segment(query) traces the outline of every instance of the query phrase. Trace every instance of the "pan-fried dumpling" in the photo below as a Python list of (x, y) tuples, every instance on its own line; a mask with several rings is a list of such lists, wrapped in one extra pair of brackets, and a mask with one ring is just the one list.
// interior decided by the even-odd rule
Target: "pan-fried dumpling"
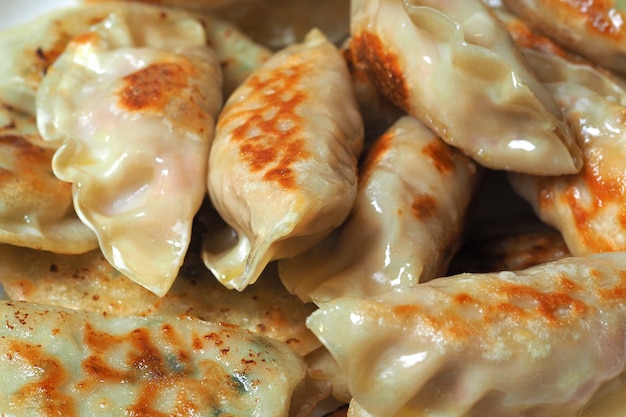
[(581, 154), (549, 93), (536, 81), (507, 32), (480, 0), (460, 0), (441, 2), (410, 0), (357, 0), (352, 2), (351, 43), (358, 61), (363, 62), (379, 89), (406, 112), (423, 121), (446, 142), (460, 149), (486, 167), (543, 175), (576, 173), (582, 164)]
[(626, 250), (626, 236), (624, 223), (626, 198), (626, 125), (623, 117), (626, 107), (626, 91), (604, 74), (587, 65), (570, 63), (558, 57), (528, 50), (528, 56), (536, 71), (556, 98), (572, 128), (576, 131), (585, 156), (584, 166), (579, 174), (557, 177), (539, 177), (524, 175), (511, 175), (512, 184), (517, 192), (529, 201), (540, 218), (560, 231), (570, 251), (576, 256), (598, 252)]
[[(177, 275), (190, 241), (192, 221), (205, 196), (208, 153), (214, 130), (214, 121), (222, 103), (220, 66), (216, 55), (205, 46), (203, 37), (194, 40), (172, 37), (169, 24), (158, 25), (158, 20), (167, 21), (169, 15), (158, 16), (125, 10), (112, 14), (91, 30), (74, 38), (63, 53), (48, 70), (37, 91), (37, 122), (45, 140), (63, 143), (54, 156), (53, 171), (61, 179), (73, 183), (74, 206), (81, 219), (96, 232), (104, 256), (120, 271), (158, 295), (164, 295)], [(202, 27), (198, 21), (184, 17), (184, 24)]]
[(71, 185), (56, 178), (51, 170), (51, 161), (55, 150), (40, 147), (34, 144), (42, 141), (37, 131), (35, 119), (6, 105), (0, 105), (0, 242), (60, 253), (80, 253), (89, 251), (98, 247), (98, 242), (93, 231), (83, 224), (73, 209)]
[(305, 377), (305, 362), (286, 345), (232, 326), (206, 322), (189, 318), (160, 317), (140, 318), (108, 318), (96, 313), (82, 312), (23, 302), (0, 302), (0, 318), (3, 324), (0, 328), (0, 369), (0, 413), (6, 415), (35, 416), (119, 416), (196, 415), (265, 416), (288, 417), (292, 394)]
[[(140, 3), (154, 4), (163, 6), (183, 8), (184, 9), (204, 11), (211, 11), (230, 5), (241, 5), (254, 0), (131, 0)], [(107, 3), (107, 2), (118, 3), (128, 2), (129, 0), (86, 0), (87, 2), (96, 3), (102, 2)]]
[(492, 272), (504, 270), (518, 270), (525, 269), (538, 264), (553, 261), (572, 256), (567, 247), (560, 232), (550, 229), (500, 236), (494, 236), (474, 241), (468, 241), (455, 256), (452, 261), (448, 274), (455, 274), (465, 272)]
[(342, 46), (341, 51), (347, 64), (353, 84), (355, 95), (363, 121), (364, 127), (364, 131), (365, 147), (367, 147), (388, 129), (395, 122), (406, 113), (393, 104), (390, 100), (379, 91), (368, 75), (363, 65), (357, 61), (353, 53), (348, 39)]
[(347, 221), (326, 239), (308, 251), (296, 257), (279, 261), (279, 273), (285, 286), (304, 300), (324, 301), (343, 296), (366, 297), (383, 293), (395, 287), (410, 287), (445, 274), (462, 234), (466, 212), (480, 178), (480, 169), (473, 161), (443, 142), (422, 123), (410, 116), (405, 116), (398, 121), (371, 146), (359, 174), (359, 189), (354, 207)]
[(288, 293), (282, 285), (275, 268), (267, 268), (259, 284), (250, 287), (241, 293), (227, 289), (216, 280), (204, 266), (198, 253), (190, 251), (172, 287), (165, 296), (159, 297), (121, 274), (109, 264), (98, 250), (79, 255), (63, 255), (0, 244), (0, 284), (11, 299), (87, 311), (93, 311), (109, 317), (167, 315), (195, 317), (205, 321), (229, 323), (286, 343), (299, 354), (304, 355), (319, 347), (320, 343), (305, 326), (305, 318), (316, 308), (310, 304), (304, 304), (295, 296)]
[(34, 115), (18, 110), (15, 107), (1, 101), (0, 98), (0, 135), (5, 136), (18, 136), (35, 145), (40, 147), (56, 149), (55, 146), (43, 140), (37, 129), (37, 124)]
[(3, 58), (0, 62), (0, 96), (2, 100), (16, 108), (35, 115), (35, 95), (38, 87), (47, 70), (65, 49), (66, 45), (73, 37), (88, 31), (112, 13), (122, 13), (134, 15), (141, 23), (134, 34), (144, 33), (140, 36), (145, 43), (153, 46), (174, 42), (178, 44), (187, 43), (204, 43), (204, 30), (189, 14), (179, 11), (128, 3), (103, 3), (92, 5), (80, 5), (55, 10), (23, 24), (0, 32), (0, 49), (3, 53)]
[(616, 0), (609, 0), (585, 2), (581, 1), (525, 0), (503, 0), (503, 3), (522, 18), (532, 27), (546, 35), (565, 47), (582, 55), (599, 64), (626, 74), (626, 29), (624, 25), (626, 18), (623, 2)]
[(224, 97), (228, 97), (253, 71), (269, 59), (272, 53), (269, 49), (253, 41), (233, 24), (212, 14), (206, 13), (197, 14), (199, 20), (203, 23), (207, 38), (207, 43), (216, 53), (220, 59), (223, 77), (223, 84), (222, 89)]
[(500, 417), (539, 416), (573, 416), (586, 404), (601, 385), (616, 378), (625, 370), (626, 340), (623, 325), (626, 315), (623, 295), (626, 290), (626, 253), (614, 252), (583, 258), (568, 258), (517, 272), (460, 275), (436, 279), (413, 288), (397, 289), (371, 299), (341, 298), (325, 304), (310, 316), (307, 323), (333, 355), (346, 376), (354, 401), (369, 414), (378, 417), (405, 416), (496, 416)]
[(355, 200), (357, 184), (357, 159), (363, 143), (363, 128), (345, 62), (337, 49), (319, 31), (312, 31), (303, 43), (294, 45), (277, 53), (258, 69), (231, 95), (219, 117), (209, 160), (208, 192), (215, 208), (236, 233), (231, 245), (226, 247), (221, 234), (207, 234), (204, 240), (203, 258), (206, 265), (224, 285), (239, 290), (254, 282), (269, 261), (295, 255), (311, 247), (344, 221)]
[(499, 0), (492, 5), (487, 2), (485, 3), (490, 5), (490, 9), (494, 14), (505, 26), (507, 30), (515, 42), (520, 47), (537, 49), (549, 53), (562, 56), (575, 56), (579, 59), (583, 59), (578, 55), (574, 55), (569, 51), (566, 50), (544, 34), (529, 26), (527, 22), (516, 15), (511, 13), (509, 9), (502, 5)]

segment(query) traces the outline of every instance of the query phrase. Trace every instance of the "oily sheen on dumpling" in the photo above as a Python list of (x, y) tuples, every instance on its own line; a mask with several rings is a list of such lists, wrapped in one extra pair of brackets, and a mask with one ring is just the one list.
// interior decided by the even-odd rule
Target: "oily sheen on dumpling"
[(304, 378), (305, 362), (286, 345), (254, 334), (233, 326), (170, 316), (108, 318), (96, 313), (83, 312), (25, 302), (0, 302), (0, 315), (3, 325), (0, 329), (0, 367), (0, 413), (5, 415), (78, 417), (83, 416), (182, 416), (211, 415), (288, 417), (292, 394)]
[(356, 202), (346, 222), (326, 239), (308, 251), (296, 257), (279, 261), (279, 273), (285, 286), (304, 300), (323, 301), (343, 296), (366, 297), (385, 292), (396, 287), (412, 287), (444, 274), (462, 234), (466, 212), (480, 178), (480, 168), (470, 159), (442, 141), (423, 124), (409, 115), (399, 120), (370, 147), (359, 173), (359, 187)]
[(327, 235), (346, 218), (355, 200), (357, 184), (357, 159), (363, 143), (363, 128), (345, 62), (337, 49), (318, 31), (312, 31), (303, 43), (294, 45), (277, 53), (258, 69), (231, 95), (219, 117), (209, 159), (208, 191), (215, 208), (236, 234), (230, 246), (224, 244), (222, 235), (205, 234), (203, 260), (219, 280), (228, 287), (240, 290), (256, 280), (269, 261), (294, 255), (307, 249)]
[[(155, 45), (183, 39), (191, 42), (195, 41), (202, 42), (204, 30), (185, 12), (125, 2), (125, 3), (80, 4), (51, 11), (25, 23), (0, 31), (0, 48), (3, 52), (3, 58), (0, 62), (0, 96), (2, 100), (16, 108), (34, 115), (36, 111), (35, 97), (39, 84), (49, 68), (63, 52), (67, 44), (73, 37), (88, 31), (95, 25), (107, 18), (112, 13), (122, 13), (134, 16), (141, 21), (145, 28), (144, 42)], [(148, 29), (156, 26), (161, 28), (155, 31)]]
[(572, 128), (576, 131), (585, 157), (583, 168), (579, 174), (557, 177), (542, 177), (516, 174), (510, 177), (515, 190), (529, 201), (540, 218), (560, 231), (570, 251), (576, 256), (607, 251), (620, 251), (626, 249), (626, 239), (624, 222), (626, 198), (626, 162), (626, 127), (623, 116), (626, 109), (626, 92), (618, 81), (588, 65), (572, 63), (558, 57), (539, 52), (527, 51), (529, 59), (536, 71), (556, 98)]
[(503, 0), (504, 4), (526, 21), (530, 26), (549, 37), (559, 44), (586, 57), (599, 64), (621, 73), (626, 73), (626, 29), (624, 25), (626, 18), (623, 2), (616, 0), (609, 0), (585, 2), (581, 1), (525, 0)]
[(43, 141), (37, 131), (35, 119), (7, 105), (0, 104), (0, 242), (20, 246), (67, 254), (87, 252), (98, 247), (96, 236), (77, 216), (72, 203), (71, 185), (60, 180), (54, 176), (50, 165), (55, 150), (35, 145)]
[[(208, 153), (214, 130), (214, 121), (222, 103), (221, 73), (217, 56), (207, 47), (200, 22), (185, 16), (136, 12), (130, 9), (111, 14), (92, 30), (74, 38), (63, 53), (48, 70), (37, 92), (37, 117), (39, 129), (46, 140), (62, 144), (53, 158), (53, 171), (58, 177), (73, 184), (74, 206), (79, 216), (97, 235), (102, 251), (112, 265), (129, 277), (159, 295), (164, 295), (173, 282), (182, 263), (191, 238), (191, 223), (205, 196)], [(170, 36), (168, 19), (183, 19), (185, 25), (196, 25), (200, 35), (192, 38)]]
[(626, 286), (626, 252), (613, 252), (581, 258), (568, 258), (516, 272), (505, 271), (487, 274), (466, 274), (436, 279), (409, 289), (397, 289), (369, 299), (340, 298), (325, 304), (310, 316), (307, 323), (333, 355), (344, 372), (355, 403), (366, 412), (352, 414), (380, 417), (402, 416), (511, 417), (527, 416), (576, 416), (602, 385), (617, 378), (624, 370), (626, 355), (623, 325), (626, 313), (623, 297)]
[(351, 43), (357, 61), (362, 63), (381, 91), (406, 112), (423, 121), (447, 143), (458, 148), (486, 167), (542, 175), (577, 173), (582, 163), (581, 154), (552, 98), (527, 68), (519, 52), (506, 31), (480, 0), (461, 0), (441, 2), (409, 0), (358, 0), (352, 2)]

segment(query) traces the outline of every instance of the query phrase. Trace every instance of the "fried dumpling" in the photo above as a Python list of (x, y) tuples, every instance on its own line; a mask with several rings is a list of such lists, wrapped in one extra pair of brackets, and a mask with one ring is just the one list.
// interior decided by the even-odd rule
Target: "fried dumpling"
[(586, 2), (580, 1), (524, 0), (503, 0), (504, 4), (526, 21), (529, 25), (567, 48), (580, 54), (599, 64), (616, 71), (626, 73), (626, 29), (624, 25), (626, 15), (623, 4), (617, 0), (607, 0)]
[(53, 172), (61, 179), (73, 183), (74, 206), (81, 219), (95, 231), (104, 254), (112, 265), (137, 282), (159, 295), (164, 295), (177, 275), (190, 241), (192, 221), (206, 194), (206, 176), (209, 147), (213, 136), (215, 119), (222, 103), (221, 74), (218, 58), (205, 44), (204, 35), (194, 39), (172, 36), (169, 19), (183, 19), (179, 24), (194, 25), (203, 34), (201, 23), (185, 15), (143, 13), (132, 7), (110, 15), (90, 31), (74, 38), (63, 53), (48, 70), (37, 91), (37, 119), (40, 132), (47, 141), (63, 143), (53, 158)]
[(626, 357), (623, 325), (626, 314), (623, 295), (626, 290), (626, 252), (614, 252), (578, 258), (569, 258), (516, 272), (509, 271), (487, 274), (466, 274), (436, 279), (413, 288), (392, 291), (370, 299), (342, 298), (331, 301), (312, 314), (307, 323), (333, 355), (346, 376), (354, 401), (370, 415), (378, 417), (405, 416), (439, 416), (474, 417), (487, 415), (500, 417), (539, 416), (573, 416), (586, 404), (601, 385), (618, 377), (624, 370)]
[(537, 73), (556, 98), (572, 128), (576, 131), (585, 156), (583, 168), (579, 174), (556, 177), (542, 177), (516, 174), (511, 176), (511, 182), (517, 192), (531, 203), (536, 213), (542, 220), (558, 229), (562, 234), (569, 249), (574, 255), (584, 255), (598, 252), (626, 250), (626, 237), (623, 220), (625, 216), (626, 192), (624, 185), (626, 181), (626, 125), (623, 117), (626, 107), (626, 90), (604, 73), (584, 64), (572, 63), (556, 56), (534, 51), (526, 51)]
[(357, 59), (364, 64), (381, 91), (406, 112), (423, 121), (447, 143), (458, 148), (486, 167), (542, 175), (576, 173), (582, 164), (581, 154), (551, 96), (533, 76), (507, 32), (480, 0), (461, 0), (442, 2), (407, 0), (358, 0), (352, 2), (351, 43)]
[(347, 64), (353, 84), (355, 95), (363, 121), (364, 129), (365, 147), (367, 147), (388, 129), (395, 122), (406, 113), (393, 104), (390, 100), (379, 91), (368, 75), (363, 65), (357, 61), (350, 46), (349, 40), (342, 45), (341, 51)]
[(216, 53), (220, 59), (223, 78), (222, 95), (227, 98), (252, 72), (270, 58), (272, 52), (267, 48), (255, 42), (233, 24), (210, 13), (200, 13), (196, 15), (203, 24), (207, 38), (207, 43)]
[(231, 95), (219, 117), (209, 160), (208, 190), (214, 207), (236, 233), (231, 245), (226, 248), (221, 234), (204, 236), (203, 260), (222, 283), (231, 288), (241, 290), (256, 280), (269, 261), (295, 255), (311, 247), (344, 221), (355, 200), (357, 184), (357, 159), (363, 143), (363, 128), (345, 62), (337, 49), (319, 31), (313, 31), (302, 44), (297, 44), (278, 52), (256, 71)]
[[(316, 28), (322, 31), (332, 42), (339, 43), (346, 37), (349, 31), (349, 0), (132, 0), (139, 2), (181, 8), (190, 11), (204, 13), (208, 12), (215, 13), (243, 29), (255, 41), (273, 50), (277, 50), (302, 40), (311, 29)], [(90, 2), (126, 2), (129, 0), (86, 0)]]
[(305, 362), (286, 345), (232, 326), (212, 323), (190, 318), (159, 317), (141, 318), (108, 318), (96, 313), (82, 312), (16, 301), (0, 302), (0, 315), (3, 325), (0, 329), (0, 367), (0, 413), (7, 415), (111, 416), (132, 415), (194, 415), (265, 416), (288, 417), (291, 396), (304, 378)]
[(86, 0), (87, 2), (96, 3), (104, 2), (102, 3), (113, 2), (122, 3), (131, 1), (139, 3), (144, 3), (156, 5), (181, 8), (190, 10), (211, 11), (230, 5), (240, 5), (251, 1), (253, 0)]
[[(49, 12), (21, 25), (0, 31), (0, 48), (3, 52), (4, 59), (0, 63), (0, 96), (3, 101), (18, 109), (34, 115), (36, 111), (35, 100), (36, 91), (47, 70), (64, 51), (68, 42), (74, 37), (87, 31), (113, 13), (124, 13), (131, 14), (142, 20), (144, 43), (154, 46), (172, 41), (180, 43), (181, 38), (190, 43), (205, 41), (203, 27), (192, 21), (190, 16), (185, 12), (129, 3), (103, 3), (92, 5), (80, 5), (63, 8)], [(139, 35), (139, 28), (135, 28), (135, 34)], [(160, 29), (150, 30), (155, 27)]]
[(7, 105), (0, 105), (0, 242), (61, 253), (82, 253), (98, 248), (98, 243), (95, 235), (77, 216), (72, 203), (71, 185), (61, 181), (54, 176), (51, 165), (54, 150), (40, 147), (34, 144), (42, 141), (37, 131), (35, 119), (31, 116), (22, 113)]
[(511, 234), (503, 236), (495, 236), (467, 242), (455, 256), (447, 273), (454, 274), (465, 272), (494, 272), (504, 270), (519, 270), (543, 263), (558, 260), (572, 255), (569, 251), (560, 232), (547, 228), (543, 230)]
[(3, 102), (0, 100), (0, 135), (5, 136), (18, 136), (35, 145), (41, 147), (56, 149), (56, 147), (44, 141), (38, 131), (37, 124), (34, 115), (18, 110), (13, 106)]
[(315, 309), (313, 305), (303, 303), (284, 289), (274, 268), (265, 269), (261, 282), (240, 293), (227, 289), (216, 280), (204, 266), (197, 252), (190, 251), (172, 287), (165, 296), (159, 297), (121, 274), (107, 262), (99, 250), (79, 255), (63, 255), (0, 244), (0, 284), (11, 299), (95, 312), (110, 317), (137, 316), (188, 316), (207, 321), (234, 324), (251, 331), (286, 343), (299, 354), (304, 355), (319, 347), (320, 343), (305, 326), (305, 319)]
[(279, 261), (279, 273), (285, 286), (304, 300), (324, 301), (343, 296), (366, 297), (383, 293), (395, 287), (411, 287), (445, 274), (462, 235), (466, 213), (480, 179), (480, 169), (473, 161), (442, 141), (423, 124), (411, 116), (405, 116), (399, 120), (370, 147), (360, 171), (357, 199), (349, 217), (343, 225), (322, 242), (303, 254)]

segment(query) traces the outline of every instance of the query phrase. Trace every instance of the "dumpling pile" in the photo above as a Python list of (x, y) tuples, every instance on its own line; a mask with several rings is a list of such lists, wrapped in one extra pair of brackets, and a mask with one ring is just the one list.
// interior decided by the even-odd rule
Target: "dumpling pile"
[(301, 417), (331, 415), (357, 417), (598, 417), (623, 416), (626, 367), (626, 147), (625, 126), (626, 86), (620, 61), (623, 11), (618, 1), (587, 9), (564, 1), (364, 0), (292, 3), (251, 1), (91, 1), (35, 18), (32, 22), (0, 31), (0, 237), (0, 373), (0, 415), (211, 415)]

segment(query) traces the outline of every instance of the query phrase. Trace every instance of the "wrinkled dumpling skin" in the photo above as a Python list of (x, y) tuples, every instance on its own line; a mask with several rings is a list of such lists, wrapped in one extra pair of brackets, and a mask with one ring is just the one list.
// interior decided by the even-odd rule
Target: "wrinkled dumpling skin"
[(405, 116), (399, 120), (371, 146), (359, 173), (359, 188), (354, 208), (345, 223), (322, 242), (303, 254), (279, 261), (279, 273), (285, 286), (304, 300), (318, 302), (344, 296), (365, 297), (376, 295), (397, 287), (412, 287), (444, 274), (461, 238), (466, 212), (480, 178), (478, 166), (470, 159), (443, 142), (423, 124), (411, 116)]
[(352, 2), (351, 41), (357, 60), (363, 63), (380, 90), (406, 112), (423, 121), (446, 142), (460, 149), (486, 167), (542, 175), (574, 173), (580, 169), (582, 161), (580, 152), (550, 95), (534, 78), (506, 31), (479, 0), (438, 2), (410, 0), (358, 0)]
[(98, 242), (93, 231), (83, 224), (76, 214), (73, 207), (71, 185), (56, 178), (52, 172), (51, 165), (54, 150), (40, 147), (35, 144), (43, 142), (38, 134), (35, 119), (8, 106), (0, 104), (0, 242), (26, 247), (61, 253), (82, 253), (98, 248)]
[(304, 42), (280, 51), (252, 74), (231, 96), (219, 117), (209, 162), (208, 191), (215, 208), (236, 233), (235, 243), (225, 248), (221, 235), (205, 234), (203, 260), (219, 280), (228, 287), (240, 290), (255, 282), (268, 261), (295, 255), (311, 247), (344, 221), (355, 200), (357, 184), (357, 158), (363, 143), (363, 127), (344, 60), (336, 48), (319, 31), (313, 31)]
[(569, 249), (575, 256), (607, 251), (620, 251), (626, 249), (626, 237), (623, 219), (626, 215), (626, 191), (624, 187), (626, 180), (626, 128), (623, 117), (626, 104), (626, 91), (604, 74), (587, 65), (570, 63), (560, 58), (537, 52), (528, 51), (529, 57), (539, 75), (555, 96), (571, 126), (577, 132), (585, 157), (584, 166), (579, 174), (559, 177), (539, 177), (523, 175), (510, 175), (515, 190), (532, 204), (535, 211), (542, 220), (560, 230)]
[[(177, 275), (190, 241), (192, 221), (206, 194), (207, 159), (216, 117), (222, 102), (220, 69), (217, 57), (206, 46), (200, 23), (188, 17), (154, 12), (136, 13), (134, 8), (114, 13), (91, 30), (74, 38), (65, 51), (48, 70), (37, 91), (37, 122), (44, 139), (62, 144), (53, 158), (53, 170), (56, 176), (73, 184), (74, 206), (79, 216), (97, 235), (101, 249), (111, 264), (132, 279), (159, 295), (164, 295)], [(170, 17), (185, 25), (196, 25), (201, 35), (190, 37), (170, 37)]]
[(60, 416), (74, 417), (83, 416), (161, 415), (194, 416), (198, 415), (263, 416), (285, 417), (289, 415), (290, 398), (304, 377), (305, 367), (303, 360), (285, 345), (232, 326), (201, 321), (196, 319), (159, 316), (147, 318), (106, 318), (99, 314), (69, 310), (25, 302), (10, 301), (0, 303), (0, 315), (3, 325), (0, 329), (0, 374), (0, 413), (5, 415)]
[(601, 385), (616, 378), (624, 371), (626, 342), (623, 327), (626, 311), (622, 298), (626, 287), (626, 253), (614, 252), (583, 258), (568, 258), (521, 271), (484, 274), (466, 274), (436, 279), (413, 288), (393, 291), (370, 299), (340, 298), (323, 305), (309, 317), (307, 324), (331, 352), (344, 372), (354, 400), (366, 413), (354, 414), (380, 417), (403, 416), (433, 416), (477, 417), (486, 415), (504, 417), (533, 416), (576, 416)]
[[(218, 14), (246, 31), (255, 41), (274, 50), (278, 50), (294, 43), (301, 41), (311, 29), (318, 28), (332, 41), (337, 43), (344, 39), (349, 30), (349, 0), (199, 0), (133, 0), (138, 2), (177, 7), (191, 11), (204, 13), (209, 12)], [(123, 2), (129, 0), (86, 0), (90, 2)]]
[[(145, 18), (143, 24), (147, 26), (162, 25), (162, 33), (167, 33), (170, 39), (203, 39), (203, 29), (189, 19), (182, 18), (186, 13), (171, 10), (167, 10), (168, 19), (157, 18), (165, 9), (129, 3), (105, 3), (92, 5), (80, 5), (59, 9), (40, 16), (26, 23), (0, 32), (0, 48), (3, 52), (3, 58), (0, 62), (0, 96), (2, 100), (16, 108), (34, 115), (36, 111), (35, 100), (36, 91), (47, 70), (63, 52), (67, 44), (72, 38), (89, 30), (112, 13), (137, 13)], [(151, 44), (168, 41), (156, 31), (147, 37)]]
[(543, 33), (565, 47), (582, 55), (599, 64), (622, 73), (626, 72), (626, 15), (623, 3), (616, 0), (569, 1), (557, 0), (503, 0), (503, 3), (527, 22), (532, 27)]

